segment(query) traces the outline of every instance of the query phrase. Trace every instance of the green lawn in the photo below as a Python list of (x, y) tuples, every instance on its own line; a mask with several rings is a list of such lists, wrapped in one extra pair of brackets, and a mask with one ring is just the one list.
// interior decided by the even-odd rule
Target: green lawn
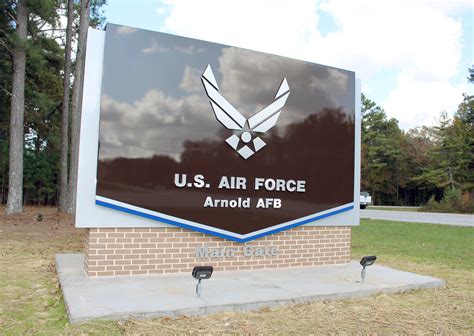
[(474, 270), (474, 228), (416, 223), (410, 223), (380, 220), (362, 219), (360, 226), (353, 229), (352, 253), (354, 257), (359, 256), (373, 254), (377, 255), (382, 263), (384, 257), (397, 258), (418, 263), (439, 264), (459, 269)]
[[(198, 317), (161, 318), (149, 320), (130, 319), (123, 321), (104, 321), (96, 320), (81, 324), (69, 325), (64, 303), (55, 272), (54, 257), (55, 253), (80, 252), (84, 245), (84, 230), (74, 229), (69, 218), (57, 214), (54, 209), (29, 208), (25, 214), (14, 217), (7, 217), (0, 211), (0, 335), (105, 335), (252, 334), (284, 335), (329, 334), (474, 334), (474, 228), (469, 228), (372, 220), (362, 220), (360, 226), (353, 229), (352, 254), (354, 260), (364, 255), (374, 254), (378, 256), (378, 263), (405, 270), (442, 278), (448, 281), (447, 289), (420, 290), (399, 294), (387, 295), (383, 294), (365, 298), (342, 301), (295, 304), (250, 312), (228, 312)], [(44, 213), (44, 219), (40, 223), (35, 220), (37, 213)]]

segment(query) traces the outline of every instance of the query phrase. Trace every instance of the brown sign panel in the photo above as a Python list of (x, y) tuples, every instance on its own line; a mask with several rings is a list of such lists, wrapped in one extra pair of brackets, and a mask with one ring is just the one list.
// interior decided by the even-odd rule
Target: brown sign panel
[(109, 24), (106, 31), (101, 99), (100, 133), (96, 197), (96, 204), (136, 215), (241, 241), (248, 240), (352, 209), (354, 200), (355, 76), (353, 72), (288, 58), (204, 41)]

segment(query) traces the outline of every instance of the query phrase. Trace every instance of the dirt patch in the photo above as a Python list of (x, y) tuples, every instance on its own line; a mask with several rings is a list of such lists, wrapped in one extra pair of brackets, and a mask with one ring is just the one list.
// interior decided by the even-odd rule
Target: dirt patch
[[(13, 238), (30, 239), (36, 237), (47, 238), (53, 235), (59, 235), (58, 238), (72, 235), (76, 237), (83, 237), (84, 230), (74, 228), (72, 215), (58, 212), (56, 208), (50, 207), (26, 207), (23, 213), (12, 215), (5, 215), (4, 207), (0, 207), (0, 231), (2, 239), (7, 238)], [(34, 243), (38, 242), (35, 239)]]

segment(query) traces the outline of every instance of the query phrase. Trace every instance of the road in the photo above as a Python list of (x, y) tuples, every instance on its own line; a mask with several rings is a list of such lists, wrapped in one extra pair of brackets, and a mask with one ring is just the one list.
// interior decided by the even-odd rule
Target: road
[(409, 222), (427, 223), (434, 224), (443, 224), (457, 226), (463, 226), (474, 227), (474, 215), (453, 214), (439, 213), (424, 213), (418, 212), (396, 211), (372, 210), (366, 209), (364, 210), (360, 210), (360, 214), (361, 218), (379, 219)]

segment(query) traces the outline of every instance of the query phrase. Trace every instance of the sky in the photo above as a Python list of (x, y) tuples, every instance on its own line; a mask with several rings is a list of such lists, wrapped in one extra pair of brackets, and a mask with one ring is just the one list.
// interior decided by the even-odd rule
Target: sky
[(423, 125), (432, 126), (442, 111), (452, 115), (461, 101), (463, 93), (474, 94), (474, 85), (467, 82), (468, 70), (474, 63), (474, 4), (472, 0), (243, 0), (178, 0), (144, 1), (108, 0), (104, 9), (107, 22), (163, 32), (261, 51), (354, 71), (361, 81), (362, 91), (366, 96), (384, 108), (388, 116), (399, 120), (399, 126), (405, 130)]

